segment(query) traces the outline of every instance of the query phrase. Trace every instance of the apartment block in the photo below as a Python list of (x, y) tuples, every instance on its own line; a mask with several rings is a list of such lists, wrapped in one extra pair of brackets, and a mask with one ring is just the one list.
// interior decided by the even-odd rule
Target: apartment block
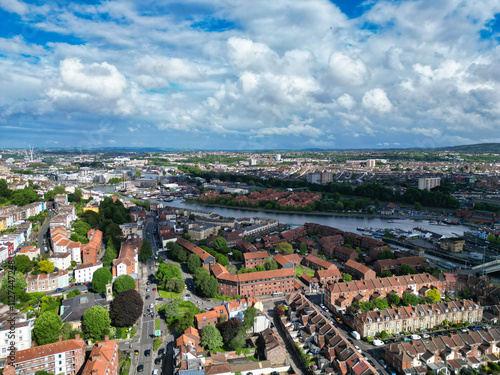
[(295, 274), (294, 269), (281, 269), (270, 271), (265, 271), (234, 275), (230, 274), (227, 269), (217, 262), (211, 269), (212, 274), (218, 279), (219, 285), (219, 294), (229, 296), (256, 297), (264, 295), (279, 295), (291, 292), (295, 290), (294, 278)]
[(15, 355), (15, 363), (11, 365), (12, 361), (9, 357), (4, 371), (4, 375), (8, 375), (23, 374), (30, 375), (42, 370), (60, 375), (75, 375), (79, 372), (85, 361), (85, 341), (77, 334), (74, 339), (70, 340), (62, 341), (62, 336), (59, 336), (59, 342), (54, 343), (17, 351)]
[(202, 266), (209, 270), (215, 263), (215, 258), (207, 252), (201, 248), (186, 240), (182, 238), (178, 238), (176, 243), (188, 251), (188, 255), (192, 254), (196, 254), (200, 258), (202, 262)]
[(418, 181), (418, 189), (422, 190), (426, 190), (430, 191), (431, 189), (435, 187), (440, 186), (440, 178), (438, 177), (429, 177), (425, 178), (419, 178)]
[(15, 336), (12, 341), (12, 335), (10, 335), (11, 327), (10, 317), (9, 312), (0, 316), (0, 360), (3, 360), (9, 356), (11, 343), (14, 339), (16, 349), (21, 350), (30, 348), (32, 344), (32, 332), (34, 320), (19, 319), (15, 321)]
[(75, 267), (74, 272), (75, 283), (80, 283), (91, 282), (93, 277), (94, 272), (98, 269), (103, 267), (103, 266), (101, 262), (96, 262), (98, 263), (93, 263), (83, 264)]
[(425, 257), (402, 257), (404, 258), (393, 259), (389, 259), (377, 260), (373, 265), (374, 270), (378, 275), (384, 271), (390, 271), (394, 273), (398, 272), (403, 264), (406, 264), (418, 271), (421, 270), (426, 269), (429, 265)]
[(345, 273), (346, 272), (362, 280), (365, 280), (376, 279), (377, 276), (375, 271), (360, 263), (353, 260), (347, 260), (344, 266)]
[(117, 341), (110, 341), (108, 335), (106, 335), (105, 340), (95, 344), (85, 365), (80, 375), (118, 375), (119, 371), (119, 359), (118, 353), (119, 347)]
[(244, 267), (248, 269), (257, 267), (259, 265), (264, 265), (266, 261), (269, 257), (269, 254), (265, 251), (260, 251), (258, 252), (245, 253), (243, 254), (244, 258)]

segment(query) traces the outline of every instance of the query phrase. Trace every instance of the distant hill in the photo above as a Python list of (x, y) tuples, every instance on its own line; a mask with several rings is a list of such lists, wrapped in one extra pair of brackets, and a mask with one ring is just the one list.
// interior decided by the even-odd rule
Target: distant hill
[(500, 143), (484, 143), (480, 144), (464, 145), (456, 146), (439, 148), (439, 150), (445, 150), (457, 152), (483, 153), (500, 153)]

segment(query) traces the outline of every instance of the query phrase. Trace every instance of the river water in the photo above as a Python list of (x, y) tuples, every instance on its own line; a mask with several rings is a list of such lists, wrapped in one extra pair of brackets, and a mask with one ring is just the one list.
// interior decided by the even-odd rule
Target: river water
[[(432, 225), (426, 220), (420, 221), (416, 221), (408, 219), (402, 220), (395, 220), (390, 224), (386, 218), (374, 218), (352, 217), (329, 215), (296, 214), (281, 212), (270, 212), (238, 209), (240, 208), (214, 207), (190, 203), (186, 203), (179, 199), (176, 199), (172, 202), (160, 202), (167, 206), (197, 210), (213, 212), (225, 217), (233, 217), (237, 218), (246, 217), (263, 217), (275, 219), (282, 223), (294, 225), (302, 225), (307, 222), (312, 222), (337, 228), (346, 231), (356, 232), (358, 227), (375, 228), (397, 228), (405, 230), (410, 230), (417, 227), (433, 232), (441, 234), (446, 237), (452, 237), (458, 235), (463, 235), (463, 231), (470, 231), (469, 227), (461, 225)], [(113, 192), (114, 188), (113, 186), (95, 188), (92, 190)]]

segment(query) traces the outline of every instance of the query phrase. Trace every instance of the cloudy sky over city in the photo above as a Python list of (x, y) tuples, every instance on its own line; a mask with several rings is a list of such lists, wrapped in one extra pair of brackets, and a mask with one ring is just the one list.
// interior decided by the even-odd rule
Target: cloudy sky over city
[(244, 150), (253, 149), (312, 149), (431, 147), (487, 142), (500, 142), (500, 0), (417, 0), (413, 1), (341, 0), (286, 0), (76, 1), (51, 0), (43, 1), (0, 0), (0, 147), (122, 147), (153, 147)]

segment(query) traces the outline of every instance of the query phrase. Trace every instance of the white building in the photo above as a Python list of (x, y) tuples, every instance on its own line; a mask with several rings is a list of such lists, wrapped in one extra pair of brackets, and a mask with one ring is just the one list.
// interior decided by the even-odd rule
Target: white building
[(24, 319), (16, 320), (15, 325), (15, 334), (13, 338), (12, 338), (10, 321), (6, 318), (0, 326), (0, 359), (6, 358), (10, 353), (9, 347), (10, 347), (11, 341), (15, 341), (15, 346), (17, 350), (21, 350), (30, 348), (32, 341), (32, 337), (31, 333), (33, 328), (33, 320), (26, 320)]
[(419, 178), (418, 181), (418, 189), (422, 190), (426, 190), (430, 191), (431, 189), (435, 187), (440, 186), (440, 178), (438, 177), (433, 177), (429, 178)]
[(103, 267), (102, 263), (100, 262), (96, 262), (98, 263), (93, 263), (78, 265), (80, 266), (75, 267), (74, 274), (75, 281), (76, 283), (80, 283), (91, 282), (93, 277), (94, 272), (98, 269)]
[(72, 254), (71, 252), (68, 252), (64, 253), (56, 253), (48, 257), (49, 261), (53, 262), (54, 265), (57, 269), (62, 270), (67, 270), (71, 265)]

